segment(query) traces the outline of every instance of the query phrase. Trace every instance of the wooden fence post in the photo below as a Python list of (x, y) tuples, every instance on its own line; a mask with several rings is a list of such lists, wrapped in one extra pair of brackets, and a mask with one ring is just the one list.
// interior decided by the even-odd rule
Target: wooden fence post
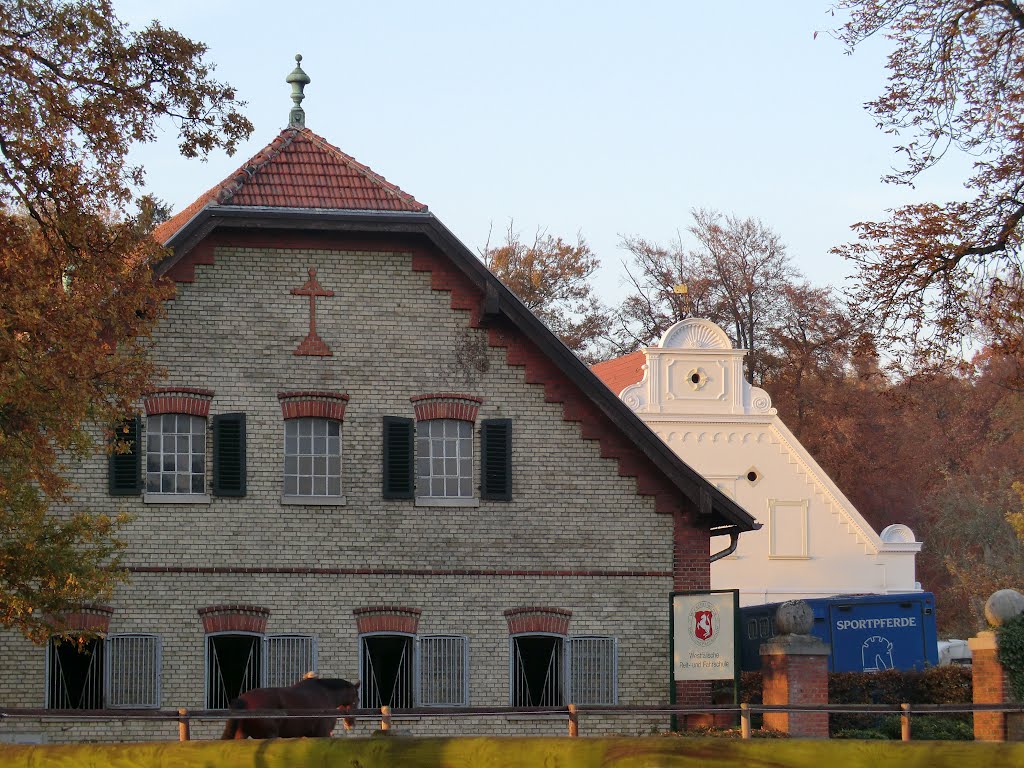
[(576, 705), (571, 702), (568, 706), (568, 713), (569, 717), (568, 726), (568, 733), (569, 737), (578, 737), (578, 713)]
[(906, 742), (911, 740), (910, 707), (910, 703), (904, 703), (900, 705), (901, 707), (901, 737), (902, 741)]
[(391, 710), (389, 706), (385, 705), (381, 707), (381, 721), (380, 730), (385, 733), (390, 731), (391, 727)]
[(741, 739), (751, 739), (751, 717), (748, 703), (744, 702), (740, 704)]
[(179, 741), (190, 741), (190, 723), (188, 717), (188, 712), (187, 708), (178, 708)]

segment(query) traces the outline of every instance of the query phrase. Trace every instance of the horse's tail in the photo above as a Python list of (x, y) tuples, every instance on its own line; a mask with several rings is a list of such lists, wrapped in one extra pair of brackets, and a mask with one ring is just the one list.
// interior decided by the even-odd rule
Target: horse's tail
[[(242, 727), (245, 721), (234, 718), (230, 718), (227, 722), (223, 733), (221, 737), (222, 740), (241, 739), (247, 738)], [(232, 700), (229, 704), (229, 709), (245, 709), (246, 707), (244, 700), (237, 698)]]

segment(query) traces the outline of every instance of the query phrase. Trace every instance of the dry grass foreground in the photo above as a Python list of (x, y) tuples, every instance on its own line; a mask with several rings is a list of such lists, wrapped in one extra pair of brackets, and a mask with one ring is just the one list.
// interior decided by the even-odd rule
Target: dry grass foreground
[(1024, 766), (1024, 743), (829, 741), (801, 740), (760, 740), (743, 742), (734, 740), (648, 737), (632, 738), (405, 738), (398, 736), (386, 738), (168, 742), (139, 744), (52, 746), (2, 746), (0, 764), (4, 768), (296, 768), (304, 766), (348, 768), (535, 768), (589, 768), (695, 768), (708, 765), (750, 768), (820, 768), (825, 765), (847, 768), (965, 768), (969, 766)]

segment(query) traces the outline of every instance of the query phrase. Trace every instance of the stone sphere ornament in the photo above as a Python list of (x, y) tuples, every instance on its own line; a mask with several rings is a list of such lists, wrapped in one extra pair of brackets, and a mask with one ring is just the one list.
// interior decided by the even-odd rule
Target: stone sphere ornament
[(775, 627), (778, 634), (810, 635), (814, 619), (812, 608), (805, 600), (793, 600), (782, 603), (775, 614)]
[(1024, 596), (1019, 591), (1012, 589), (1003, 589), (995, 592), (990, 596), (985, 605), (985, 616), (990, 625), (997, 627), (1002, 625), (1024, 612)]

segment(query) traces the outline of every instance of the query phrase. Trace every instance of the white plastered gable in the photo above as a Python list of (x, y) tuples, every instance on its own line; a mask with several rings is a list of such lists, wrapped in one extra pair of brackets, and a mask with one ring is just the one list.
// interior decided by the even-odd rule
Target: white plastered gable
[[(642, 381), (625, 388), (619, 396), (686, 462), (760, 520), (762, 529), (741, 535), (736, 553), (712, 564), (712, 587), (740, 589), (742, 605), (839, 594), (908, 592), (921, 589), (915, 578), (915, 558), (922, 545), (906, 525), (891, 525), (878, 535), (780, 419), (767, 392), (750, 384), (743, 375), (744, 350), (734, 349), (729, 337), (717, 324), (705, 319), (685, 319), (667, 330), (657, 345), (643, 350), (646, 360)], [(721, 539), (713, 539), (713, 549), (722, 549)]]

